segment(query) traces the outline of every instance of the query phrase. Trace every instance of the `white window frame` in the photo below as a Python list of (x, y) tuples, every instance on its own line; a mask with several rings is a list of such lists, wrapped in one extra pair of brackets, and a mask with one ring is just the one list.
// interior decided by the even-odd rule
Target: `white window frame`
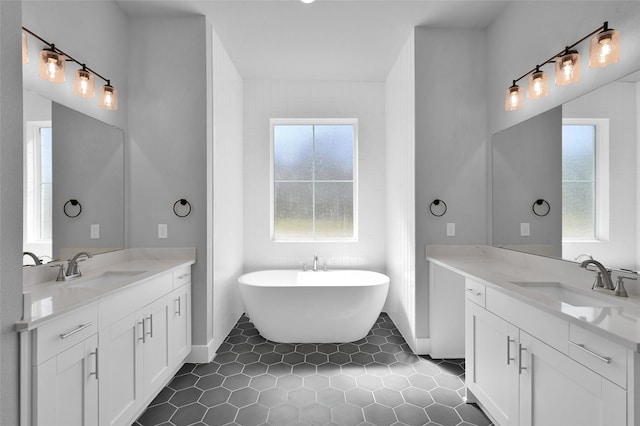
[(595, 240), (589, 239), (563, 239), (562, 241), (567, 243), (576, 242), (593, 242), (608, 241), (610, 237), (610, 178), (609, 155), (609, 130), (610, 124), (608, 118), (563, 118), (562, 125), (590, 125), (595, 127), (595, 207)]
[[(272, 118), (270, 121), (270, 179), (269, 183), (270, 187), (270, 235), (271, 241), (284, 243), (293, 242), (358, 242), (358, 130), (358, 118)], [(353, 158), (352, 162), (353, 166), (353, 237), (337, 238), (315, 238), (277, 239), (275, 236), (275, 187), (274, 148), (274, 127), (278, 125), (351, 125), (353, 129)]]

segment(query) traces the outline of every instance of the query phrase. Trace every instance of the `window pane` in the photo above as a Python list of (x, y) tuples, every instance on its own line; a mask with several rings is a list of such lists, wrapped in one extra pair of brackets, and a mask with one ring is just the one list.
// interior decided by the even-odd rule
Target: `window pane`
[(274, 174), (275, 180), (309, 180), (313, 178), (313, 126), (309, 125), (274, 125)]
[(318, 180), (353, 180), (353, 126), (349, 125), (317, 125), (315, 128), (315, 139), (316, 173), (315, 178)]
[(592, 182), (563, 182), (563, 209), (562, 222), (563, 238), (574, 239), (595, 239), (595, 216), (594, 212), (595, 198), (594, 186)]
[(315, 189), (316, 203), (316, 237), (321, 238), (346, 238), (353, 237), (353, 183), (316, 183)]
[(595, 125), (563, 125), (562, 144), (563, 180), (594, 180), (595, 172)]
[(48, 127), (44, 127), (40, 129), (40, 180), (40, 234), (39, 238), (42, 240), (51, 240), (52, 236), (52, 128)]
[(308, 238), (313, 235), (313, 191), (311, 183), (275, 183), (274, 229), (275, 239), (282, 239)]

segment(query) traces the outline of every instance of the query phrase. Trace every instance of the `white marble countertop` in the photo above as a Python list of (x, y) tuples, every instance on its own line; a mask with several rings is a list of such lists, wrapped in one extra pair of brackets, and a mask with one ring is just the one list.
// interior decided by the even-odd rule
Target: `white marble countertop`
[[(129, 249), (110, 255), (97, 255), (79, 265), (84, 276), (66, 281), (55, 281), (50, 270), (57, 273), (57, 268), (48, 268), (45, 264), (41, 272), (34, 272), (46, 278), (40, 278), (41, 282), (27, 282), (34, 279), (25, 278), (24, 294), (25, 298), (25, 314), (23, 320), (16, 324), (17, 331), (32, 329), (62, 314), (72, 311), (159, 276), (178, 268), (190, 265), (195, 263), (195, 249), (179, 249), (172, 251), (164, 249)], [(109, 277), (98, 285), (90, 284), (92, 280), (104, 278)]]
[[(628, 298), (614, 296), (612, 291), (590, 289), (594, 279), (594, 273), (580, 268), (574, 263), (521, 253), (499, 253), (499, 249), (485, 246), (470, 246), (457, 251), (451, 248), (440, 250), (436, 248), (432, 250), (427, 249), (427, 260), (481, 283), (564, 319), (578, 324), (594, 332), (621, 344), (640, 353), (640, 298), (631, 287), (637, 285), (627, 283), (627, 288), (630, 294)], [(559, 283), (577, 293), (602, 300), (601, 306), (574, 306), (531, 291), (525, 287), (513, 282)], [(469, 249), (475, 247), (479, 250)]]

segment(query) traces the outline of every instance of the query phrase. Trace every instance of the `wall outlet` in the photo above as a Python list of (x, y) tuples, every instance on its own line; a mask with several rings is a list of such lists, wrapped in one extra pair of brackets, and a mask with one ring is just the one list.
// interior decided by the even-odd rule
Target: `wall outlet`
[(98, 224), (91, 224), (90, 229), (90, 238), (93, 239), (99, 239), (100, 237), (100, 225)]
[(520, 223), (520, 236), (530, 236), (530, 223)]
[(160, 239), (164, 239), (168, 238), (168, 231), (167, 224), (158, 224), (158, 238)]
[(455, 223), (447, 223), (446, 228), (446, 230), (447, 236), (451, 237), (455, 236)]

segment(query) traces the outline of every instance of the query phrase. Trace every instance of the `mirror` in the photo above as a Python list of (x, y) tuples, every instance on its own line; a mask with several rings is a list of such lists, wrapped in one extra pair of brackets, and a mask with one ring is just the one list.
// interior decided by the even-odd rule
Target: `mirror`
[(635, 205), (640, 199), (638, 176), (640, 156), (639, 136), (640, 110), (640, 71), (629, 76), (597, 89), (574, 100), (493, 135), (493, 199), (492, 203), (493, 245), (499, 247), (574, 261), (587, 259), (589, 255), (610, 268), (640, 271), (640, 226), (640, 207)]
[[(124, 134), (122, 130), (28, 91), (24, 91), (24, 180), (23, 251), (32, 253), (44, 263), (56, 259), (66, 259), (82, 249), (95, 254), (124, 248)], [(23, 256), (23, 265), (32, 265), (36, 262), (32, 257)]]

